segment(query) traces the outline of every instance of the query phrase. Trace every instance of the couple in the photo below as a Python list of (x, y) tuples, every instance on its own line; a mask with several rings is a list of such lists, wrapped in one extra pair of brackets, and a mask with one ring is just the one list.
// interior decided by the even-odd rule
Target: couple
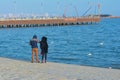
[[(44, 36), (42, 37), (41, 41), (38, 40), (36, 35), (35, 34), (31, 40), (30, 39), (30, 44), (32, 48), (32, 64), (34, 61), (34, 53), (36, 56), (36, 62), (39, 63), (40, 62), (38, 56), (38, 47), (37, 43), (40, 43), (41, 54), (42, 56), (42, 63), (45, 62), (46, 64), (48, 50), (47, 38)], [(45, 61), (43, 61), (44, 57), (45, 59)]]

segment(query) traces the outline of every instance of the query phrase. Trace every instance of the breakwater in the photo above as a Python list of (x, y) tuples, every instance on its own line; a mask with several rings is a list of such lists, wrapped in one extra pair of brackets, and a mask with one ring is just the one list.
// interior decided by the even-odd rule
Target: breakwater
[(87, 17), (73, 18), (69, 17), (67, 18), (43, 18), (37, 19), (39, 18), (31, 19), (0, 19), (0, 28), (9, 28), (24, 27), (35, 27), (38, 26), (36, 27), (45, 26), (57, 26), (72, 25), (78, 25), (91, 24), (96, 23), (100, 21), (100, 18), (98, 17)]

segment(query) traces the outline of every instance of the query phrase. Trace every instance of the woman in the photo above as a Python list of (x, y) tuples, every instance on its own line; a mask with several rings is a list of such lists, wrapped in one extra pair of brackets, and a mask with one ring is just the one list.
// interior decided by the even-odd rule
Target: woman
[(45, 62), (46, 64), (48, 50), (47, 38), (44, 36), (43, 35), (41, 42), (40, 40), (40, 45), (42, 58), (42, 63), (44, 63), (44, 58), (45, 60)]

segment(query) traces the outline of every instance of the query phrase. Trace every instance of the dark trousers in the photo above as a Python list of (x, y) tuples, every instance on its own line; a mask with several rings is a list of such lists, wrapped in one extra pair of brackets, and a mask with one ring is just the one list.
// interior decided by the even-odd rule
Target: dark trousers
[(45, 63), (47, 59), (47, 53), (43, 53), (42, 56), (42, 61), (43, 61), (45, 57)]

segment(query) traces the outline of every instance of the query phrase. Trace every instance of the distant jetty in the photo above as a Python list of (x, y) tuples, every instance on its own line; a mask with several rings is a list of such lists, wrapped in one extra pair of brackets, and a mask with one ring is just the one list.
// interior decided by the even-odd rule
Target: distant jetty
[(100, 17), (103, 18), (120, 18), (120, 16), (115, 16), (108, 14), (101, 14)]
[(18, 19), (20, 18), (12, 19), (0, 19), (0, 28), (11, 28), (26, 27), (34, 27), (49, 26), (57, 26), (72, 25), (83, 25), (92, 24), (96, 23), (100, 21), (100, 17), (77, 17), (79, 18), (73, 17), (67, 17), (63, 18), (65, 17), (59, 18), (56, 17), (52, 18), (39, 18), (29, 19), (31, 18), (27, 19), (28, 18), (24, 19)]
[(92, 17), (90, 16), (94, 17), (98, 17), (99, 16), (101, 18), (120, 18), (120, 16), (115, 16), (108, 14), (101, 14), (99, 15), (87, 15), (87, 17)]

